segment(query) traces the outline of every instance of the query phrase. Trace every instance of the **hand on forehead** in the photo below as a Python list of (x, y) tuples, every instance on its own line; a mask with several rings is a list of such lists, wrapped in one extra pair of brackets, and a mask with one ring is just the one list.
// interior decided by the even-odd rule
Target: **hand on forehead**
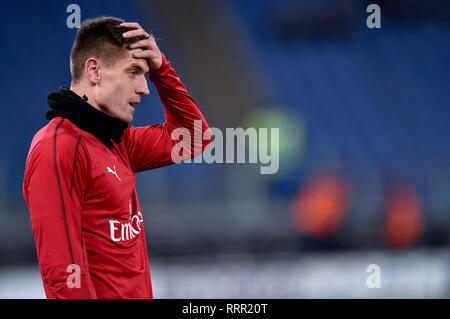
[(145, 57), (140, 57), (136, 56), (136, 54), (145, 50), (147, 49), (140, 48), (136, 48), (134, 49), (127, 49), (128, 54), (127, 57), (129, 61), (127, 62), (130, 63), (134, 63), (140, 66), (144, 71), (146, 74), (149, 70), (148, 59)]
[[(136, 28), (125, 32), (121, 35), (125, 38), (142, 37), (146, 38), (137, 41), (129, 45), (129, 49), (132, 50), (132, 56), (135, 58), (141, 58), (146, 60), (150, 69), (157, 69), (161, 66), (162, 62), (162, 55), (159, 49), (153, 36), (149, 35), (138, 23), (130, 22), (126, 22), (121, 24), (121, 26)], [(134, 49), (140, 49), (135, 51)]]

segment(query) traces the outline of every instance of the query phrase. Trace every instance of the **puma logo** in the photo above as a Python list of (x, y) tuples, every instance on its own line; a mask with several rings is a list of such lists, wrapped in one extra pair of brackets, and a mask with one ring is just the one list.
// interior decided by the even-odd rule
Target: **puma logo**
[(109, 167), (107, 165), (106, 169), (107, 167), (107, 172), (110, 173), (114, 174), (117, 178), (120, 182), (121, 180), (119, 176), (118, 177), (115, 166), (113, 166), (114, 170), (113, 170)]

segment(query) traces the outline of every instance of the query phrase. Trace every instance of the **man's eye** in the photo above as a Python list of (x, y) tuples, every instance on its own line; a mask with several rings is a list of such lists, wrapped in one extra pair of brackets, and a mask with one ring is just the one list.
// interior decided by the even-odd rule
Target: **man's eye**
[(130, 72), (129, 70), (129, 74), (132, 76), (135, 76), (137, 74), (136, 70), (132, 70)]

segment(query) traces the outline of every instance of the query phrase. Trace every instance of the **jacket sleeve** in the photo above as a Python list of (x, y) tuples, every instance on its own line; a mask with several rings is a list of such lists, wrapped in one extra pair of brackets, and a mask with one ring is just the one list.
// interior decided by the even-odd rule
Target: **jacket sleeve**
[(84, 244), (81, 225), (83, 196), (87, 176), (86, 163), (87, 159), (81, 143), (81, 137), (75, 137), (64, 133), (56, 134), (63, 119), (58, 126), (53, 127), (50, 136), (39, 143), (30, 153), (27, 159), (23, 189), (26, 203), (30, 213), (32, 229), (35, 240), (39, 265), (47, 298), (74, 298), (79, 299), (96, 298), (96, 294), (90, 278), (86, 256), (86, 248)]
[[(163, 63), (159, 69), (150, 72), (149, 78), (154, 83), (164, 107), (165, 123), (142, 127), (129, 127), (125, 132), (125, 143), (132, 170), (138, 172), (164, 166), (200, 155), (211, 140), (211, 132), (197, 104), (189, 94), (174, 70), (163, 54)], [(178, 155), (174, 159), (173, 154)]]

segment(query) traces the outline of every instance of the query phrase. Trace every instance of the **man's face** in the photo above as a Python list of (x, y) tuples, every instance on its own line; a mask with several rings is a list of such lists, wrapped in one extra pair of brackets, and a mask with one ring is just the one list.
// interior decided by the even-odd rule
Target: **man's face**
[(101, 69), (101, 78), (97, 88), (96, 97), (96, 102), (102, 111), (113, 117), (121, 120), (129, 124), (132, 121), (135, 110), (134, 105), (140, 102), (142, 96), (150, 95), (145, 75), (149, 70), (146, 59), (134, 58), (132, 55), (133, 52), (140, 49), (131, 50), (127, 49), (124, 57), (118, 58), (113, 65), (109, 66), (104, 65)]

